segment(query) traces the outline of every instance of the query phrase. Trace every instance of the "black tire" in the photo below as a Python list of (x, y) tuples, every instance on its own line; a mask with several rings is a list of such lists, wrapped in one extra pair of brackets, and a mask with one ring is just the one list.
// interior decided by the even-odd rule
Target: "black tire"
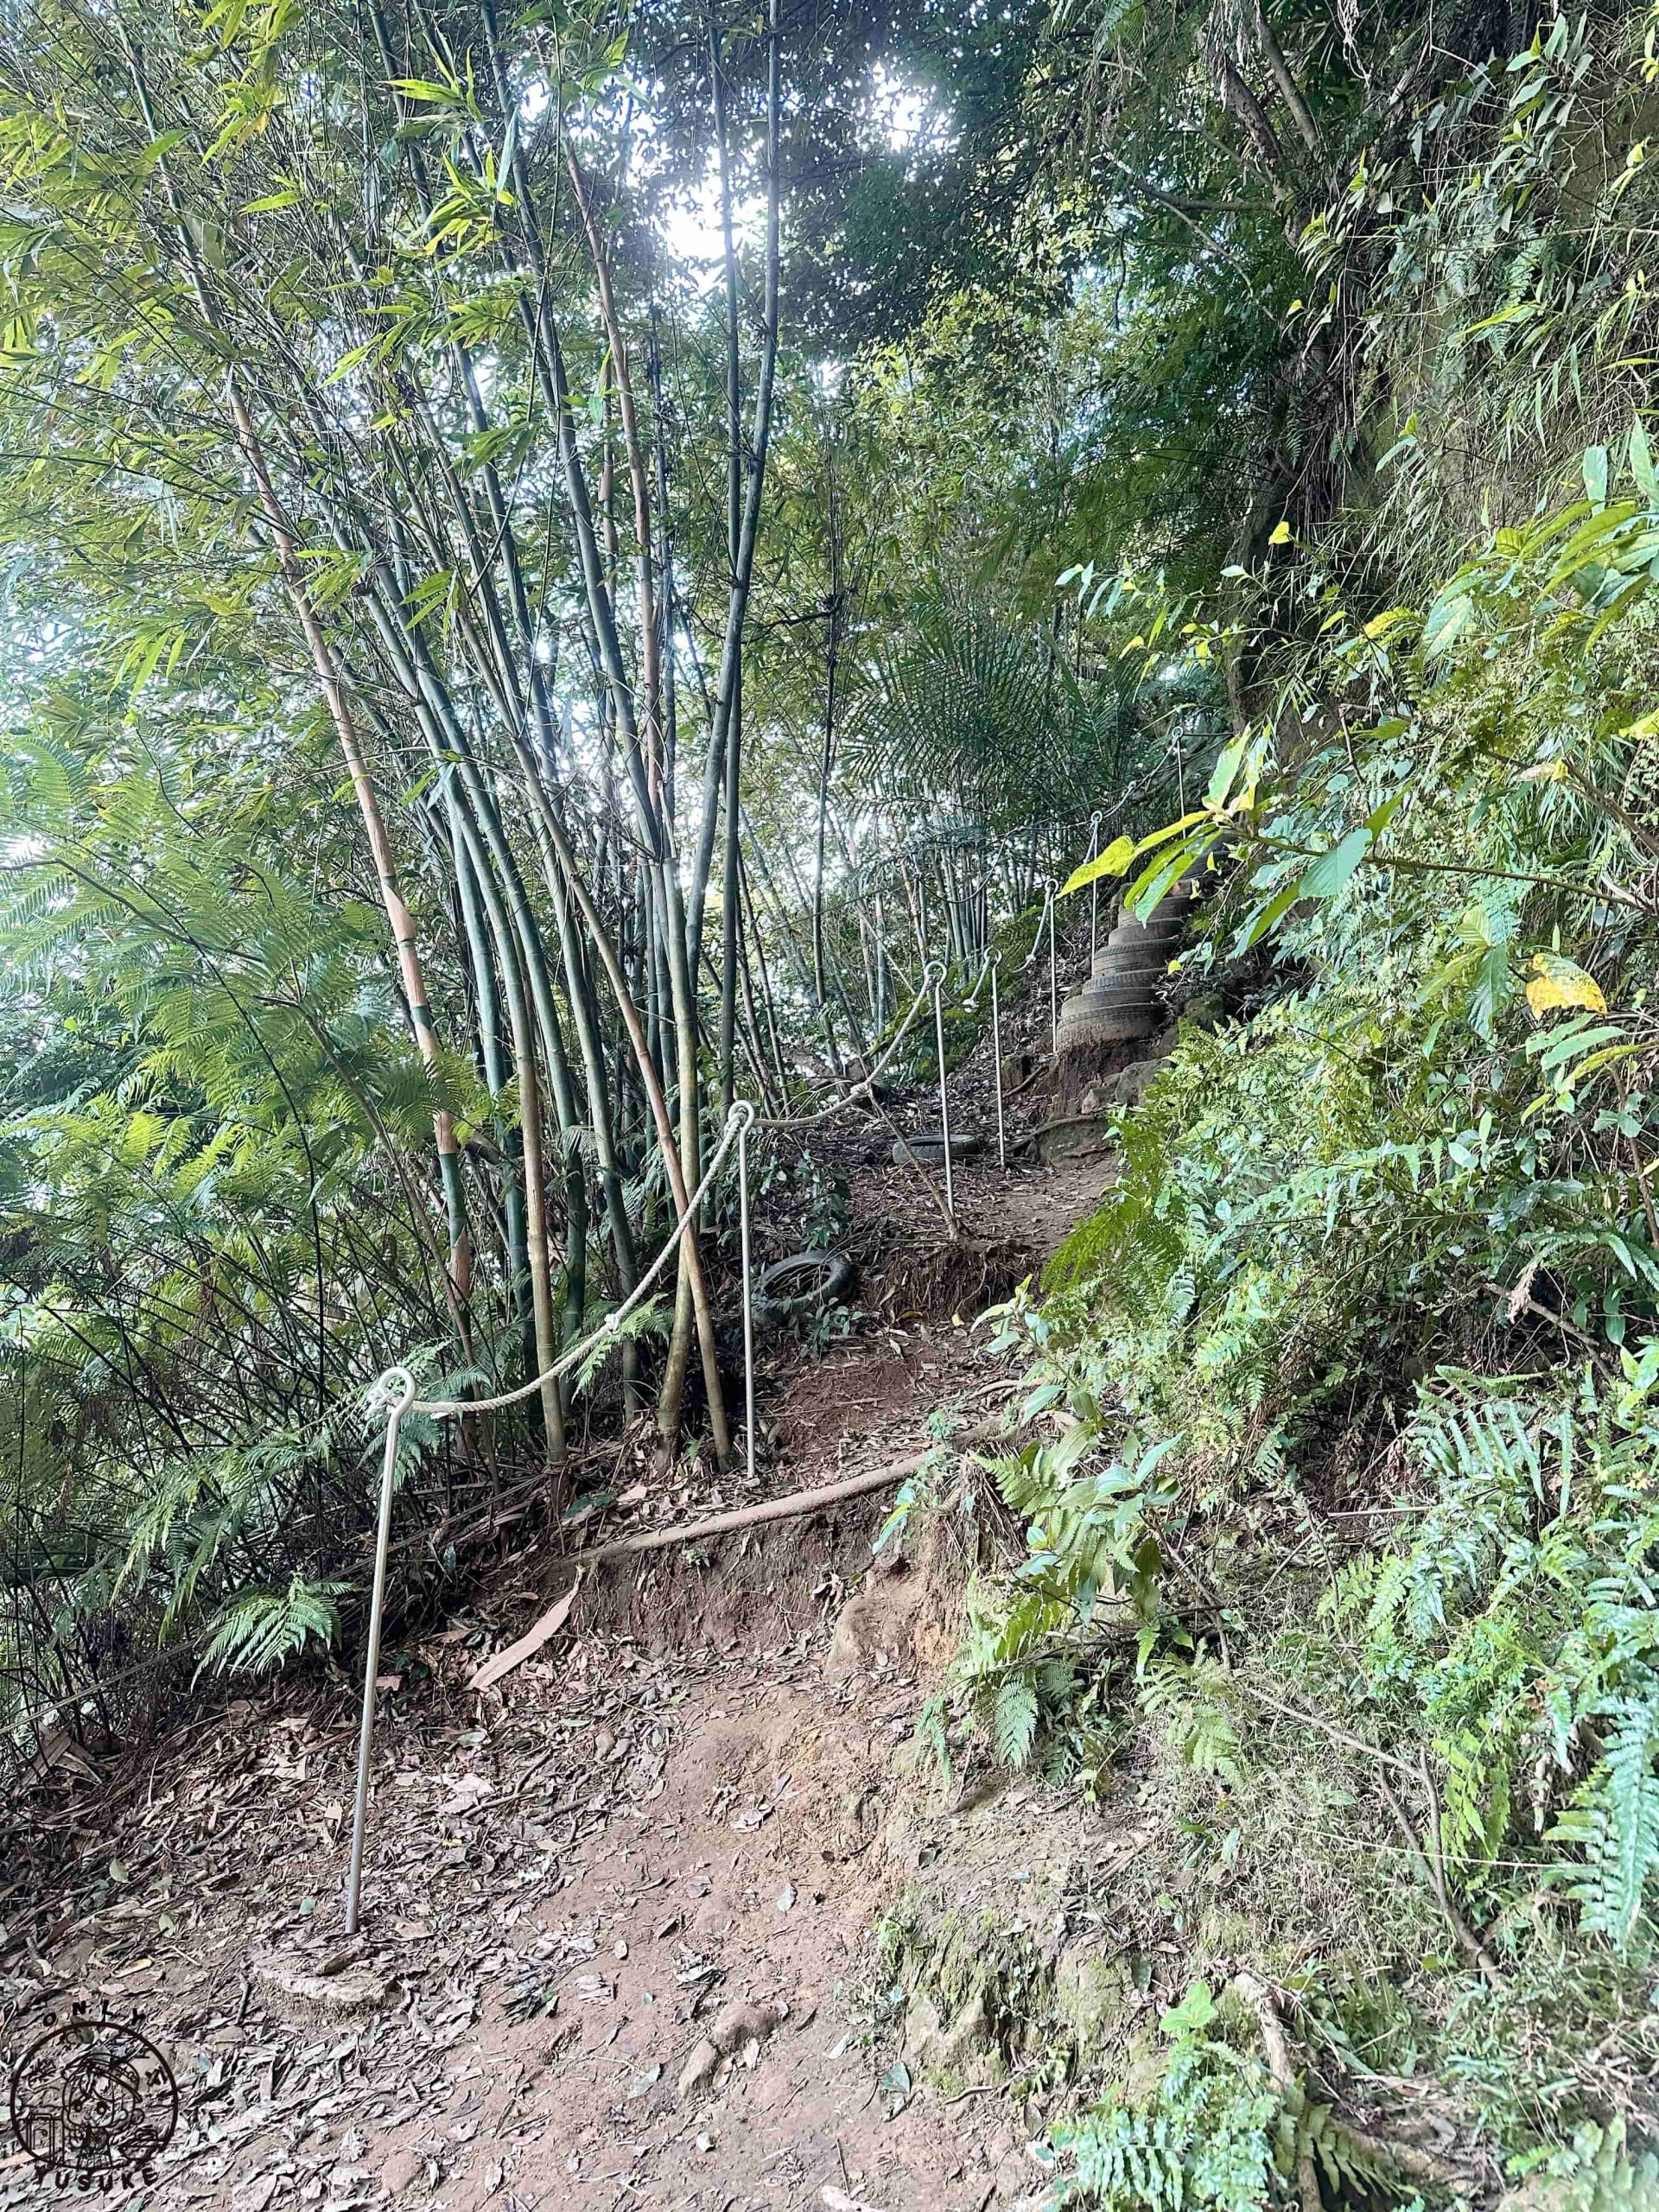
[[(943, 1166), (945, 1149), (944, 1134), (938, 1129), (918, 1132), (913, 1137), (899, 1139), (893, 1146), (892, 1156), (895, 1165), (905, 1165), (908, 1156), (928, 1166)], [(950, 1138), (950, 1156), (953, 1165), (972, 1160), (983, 1149), (982, 1141), (976, 1134), (952, 1131)]]
[(1091, 969), (1089, 987), (1108, 982), (1117, 977), (1148, 973), (1162, 976), (1168, 975), (1168, 961), (1159, 957), (1161, 948), (1123, 947), (1110, 949), (1097, 955)]
[(842, 1301), (854, 1283), (855, 1273), (851, 1262), (842, 1253), (826, 1250), (803, 1250), (771, 1265), (762, 1272), (754, 1292), (753, 1310), (758, 1319), (777, 1323), (805, 1317), (823, 1306)]

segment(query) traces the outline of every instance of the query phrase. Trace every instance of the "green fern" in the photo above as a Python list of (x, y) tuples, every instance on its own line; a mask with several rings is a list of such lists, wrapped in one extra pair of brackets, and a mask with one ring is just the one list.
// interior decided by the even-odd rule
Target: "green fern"
[(1414, 2195), (1397, 2175), (1299, 2082), (1283, 2088), (1270, 2079), (1253, 2024), (1200, 1980), (1161, 2018), (1160, 2030), (1170, 2048), (1154, 2092), (1137, 2104), (1113, 2095), (1076, 2122), (1054, 2131), (1052, 2143), (1067, 2166), (1058, 2194), (1060, 2204), (1087, 2202), (1102, 2212), (1265, 2212), (1298, 2203), (1298, 2164), (1310, 2152), (1323, 2171), (1332, 2206), (1343, 2202), (1395, 2203)]
[(1651, 1566), (1659, 1517), (1648, 1501), (1659, 1459), (1659, 1429), (1649, 1425), (1646, 1387), (1629, 1387), (1610, 1413), (1588, 1372), (1555, 1389), (1452, 1376), (1425, 1393), (1406, 1439), (1410, 1459), (1436, 1486), (1409, 1544), (1330, 1593), (1328, 1614), (1363, 1620), (1366, 1660), (1375, 1681), (1406, 1689), (1419, 1707), (1441, 1764), (1446, 1799), (1445, 1845), (1466, 1881), (1478, 1884), (1513, 1831), (1516, 1775), (1555, 1772), (1573, 1792), (1546, 1840), (1583, 1858), (1548, 1876), (1580, 1904), (1584, 1928), (1626, 1954), (1646, 1947), (1646, 1909), (1659, 1868), (1659, 1610)]
[(245, 1592), (221, 1611), (212, 1624), (198, 1670), (257, 1675), (270, 1673), (313, 1644), (330, 1645), (339, 1631), (338, 1600), (348, 1586), (337, 1581), (310, 1581), (296, 1573), (283, 1588), (257, 1588)]
[(1021, 1674), (1007, 1675), (997, 1689), (992, 1711), (991, 1735), (994, 1752), (1000, 1764), (1015, 1770), (1028, 1764), (1036, 1736), (1040, 1707), (1035, 1683)]
[(1569, 2145), (1517, 2161), (1517, 2170), (1548, 2180), (1546, 2201), (1551, 2212), (1648, 2212), (1659, 2199), (1659, 2153), (1631, 2149), (1624, 2119), (1616, 2116), (1605, 2125), (1586, 2121), (1575, 2129)]
[(1137, 1691), (1143, 1711), (1161, 1726), (1170, 1749), (1185, 1764), (1235, 1789), (1243, 1785), (1245, 1770), (1240, 1738), (1226, 1704), (1230, 1676), (1223, 1663), (1201, 1652), (1188, 1661), (1170, 1657), (1147, 1665), (1141, 1675)]
[(1609, 1725), (1602, 1761), (1551, 1833), (1551, 1840), (1576, 1847), (1585, 1853), (1585, 1868), (1556, 1878), (1581, 1906), (1586, 1929), (1607, 1936), (1619, 1951), (1628, 1951), (1636, 1940), (1650, 1882), (1659, 1872), (1659, 1675), (1649, 1675), (1643, 1694), (1626, 1694), (1593, 1708), (1592, 1717)]

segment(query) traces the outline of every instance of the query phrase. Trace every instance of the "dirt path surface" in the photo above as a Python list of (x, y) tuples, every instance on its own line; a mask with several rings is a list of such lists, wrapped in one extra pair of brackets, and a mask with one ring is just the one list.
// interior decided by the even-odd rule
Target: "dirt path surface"
[[(618, 1571), (584, 1590), (568, 1635), (487, 1693), (467, 1687), (479, 1661), (522, 1631), (538, 1601), (536, 1560), (444, 1628), (388, 1651), (361, 1940), (338, 1932), (354, 1745), (353, 1684), (315, 1676), (220, 1711), (115, 1777), (73, 1778), (39, 1836), (40, 1863), (7, 1866), (0, 1899), (0, 2043), (12, 2060), (75, 2002), (143, 2019), (179, 2078), (181, 2120), (151, 2180), (99, 2195), (109, 2204), (425, 2208), (800, 2208), (923, 2212), (1016, 2202), (1042, 2183), (1025, 2140), (1036, 2120), (986, 2080), (947, 2100), (905, 2065), (902, 2016), (868, 1931), (921, 1870), (954, 1899), (993, 1897), (1010, 1926), (1056, 1942), (1077, 1870), (1104, 1853), (1106, 1824), (1033, 1787), (987, 1812), (957, 1806), (915, 1748), (916, 1716), (952, 1638), (925, 1566), (871, 1571), (871, 1541), (891, 1503), (880, 1494), (848, 1509)], [(767, 1488), (782, 1492), (913, 1453), (938, 1407), (997, 1389), (963, 1326), (887, 1317), (794, 1374), (767, 1410), (779, 1460)], [(1016, 1175), (976, 1170), (960, 1195), (972, 1225), (1043, 1253), (1099, 1193), (1099, 1168)], [(55, 2201), (60, 2193), (22, 2158), (0, 2168), (0, 2205)], [(645, 1507), (673, 1517), (753, 1492), (731, 1486)]]

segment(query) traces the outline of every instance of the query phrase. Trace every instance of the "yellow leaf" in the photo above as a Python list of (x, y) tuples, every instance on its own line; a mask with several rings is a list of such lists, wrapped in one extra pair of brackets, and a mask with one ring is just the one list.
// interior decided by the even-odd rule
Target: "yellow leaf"
[(1402, 626), (1413, 619), (1412, 610), (1396, 606), (1373, 618), (1364, 625), (1363, 633), (1368, 640), (1376, 641), (1385, 639)]
[(1082, 864), (1071, 874), (1061, 888), (1062, 896), (1105, 878), (1121, 876), (1139, 849), (1135, 840), (1126, 836), (1120, 836), (1095, 858)]
[(1532, 978), (1526, 986), (1526, 997), (1534, 1015), (1541, 1017), (1552, 1011), (1579, 1007), (1598, 1014), (1608, 1011), (1605, 995), (1592, 976), (1573, 962), (1560, 956), (1542, 951), (1535, 954), (1531, 963)]

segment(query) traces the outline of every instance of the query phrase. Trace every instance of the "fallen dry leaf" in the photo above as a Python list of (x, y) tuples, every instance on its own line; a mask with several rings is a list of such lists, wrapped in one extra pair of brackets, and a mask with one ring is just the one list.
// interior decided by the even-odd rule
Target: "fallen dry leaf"
[(542, 1616), (524, 1636), (477, 1669), (468, 1687), (476, 1691), (493, 1686), (539, 1649), (558, 1631), (568, 1618), (581, 1583), (581, 1575), (569, 1591)]

